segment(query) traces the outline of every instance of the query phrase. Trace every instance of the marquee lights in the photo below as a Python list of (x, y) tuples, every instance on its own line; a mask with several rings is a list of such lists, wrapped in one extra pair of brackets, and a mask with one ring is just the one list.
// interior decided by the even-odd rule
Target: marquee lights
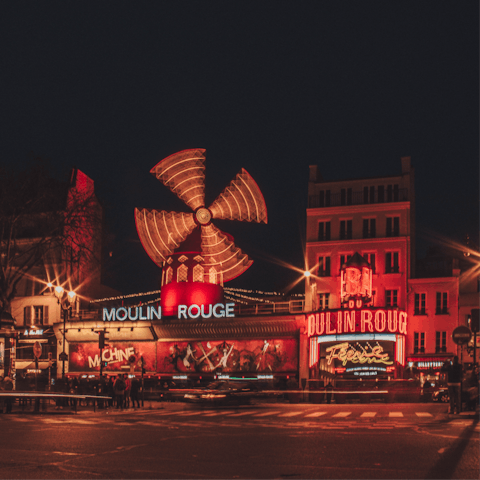
[[(148, 320), (161, 319), (161, 307), (150, 306), (145, 308), (141, 306), (137, 307), (103, 308), (103, 321), (125, 321)], [(178, 305), (177, 315), (178, 319), (195, 319), (201, 316), (204, 319), (213, 317), (217, 318), (234, 317), (234, 303), (223, 304), (219, 303), (214, 305), (198, 305), (194, 304), (189, 306), (185, 305)]]
[(379, 345), (372, 348), (370, 352), (367, 352), (362, 346), (358, 344), (361, 350), (358, 350), (353, 346), (347, 342), (331, 346), (326, 349), (327, 357), (327, 364), (331, 365), (334, 359), (339, 359), (344, 367), (348, 362), (364, 364), (365, 363), (371, 364), (372, 363), (382, 363), (386, 365), (391, 365), (394, 363), (390, 359), (388, 353), (383, 353), (383, 347)]
[(406, 335), (407, 331), (407, 313), (394, 309), (362, 309), (360, 310), (340, 310), (336, 311), (311, 314), (307, 317), (309, 337), (316, 336), (358, 332), (365, 333), (381, 332), (400, 333)]

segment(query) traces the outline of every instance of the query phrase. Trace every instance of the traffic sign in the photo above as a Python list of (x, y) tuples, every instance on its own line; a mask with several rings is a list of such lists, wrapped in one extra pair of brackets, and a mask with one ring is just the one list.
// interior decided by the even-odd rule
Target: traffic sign
[(452, 339), (456, 344), (461, 345), (467, 344), (471, 339), (472, 337), (472, 333), (470, 329), (466, 326), (462, 325), (460, 325), (453, 330), (452, 335)]
[(41, 344), (37, 341), (36, 341), (33, 346), (33, 351), (34, 355), (37, 359), (41, 356), (42, 352), (42, 348)]

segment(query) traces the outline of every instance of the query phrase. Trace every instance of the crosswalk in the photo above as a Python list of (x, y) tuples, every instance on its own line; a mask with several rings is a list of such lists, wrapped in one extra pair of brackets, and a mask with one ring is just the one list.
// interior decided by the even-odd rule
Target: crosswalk
[(304, 409), (269, 408), (237, 409), (230, 408), (222, 409), (186, 409), (167, 408), (159, 410), (142, 410), (130, 415), (126, 412), (119, 415), (115, 412), (110, 415), (98, 415), (94, 417), (81, 415), (39, 416), (16, 414), (9, 416), (0, 416), (0, 423), (10, 420), (16, 422), (24, 423), (41, 421), (44, 425), (64, 424), (68, 423), (87, 426), (102, 423), (114, 422), (117, 426), (125, 422), (154, 424), (155, 422), (182, 421), (196, 422), (203, 420), (217, 421), (230, 423), (237, 420), (242, 423), (246, 421), (253, 422), (275, 422), (276, 419), (290, 422), (307, 422), (317, 424), (340, 423), (338, 424), (355, 423), (364, 424), (369, 423), (373, 425), (379, 422), (409, 422), (434, 420), (440, 412), (436, 410), (427, 411), (401, 410), (377, 409), (370, 407), (363, 409), (332, 409), (322, 408), (314, 409), (310, 408)]
[(203, 418), (212, 417), (236, 418), (240, 417), (257, 418), (290, 418), (323, 419), (327, 418), (338, 419), (357, 418), (364, 419), (387, 418), (397, 419), (404, 418), (424, 418), (422, 419), (434, 418), (434, 414), (424, 411), (419, 412), (385, 411), (373, 411), (355, 412), (346, 410), (334, 412), (320, 411), (310, 411), (296, 410), (292, 411), (270, 410), (265, 411), (257, 410), (246, 410), (242, 411), (228, 410), (200, 410), (185, 410), (156, 412), (154, 416), (191, 417)]

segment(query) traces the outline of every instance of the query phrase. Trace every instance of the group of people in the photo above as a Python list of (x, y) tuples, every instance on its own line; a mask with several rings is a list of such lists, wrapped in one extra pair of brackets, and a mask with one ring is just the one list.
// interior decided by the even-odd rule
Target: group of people
[(113, 391), (117, 409), (130, 408), (130, 400), (134, 409), (136, 402), (138, 408), (140, 408), (139, 394), (141, 390), (141, 385), (139, 380), (134, 376), (131, 380), (123, 374), (118, 374), (116, 379), (113, 381), (111, 376), (109, 381), (112, 382)]

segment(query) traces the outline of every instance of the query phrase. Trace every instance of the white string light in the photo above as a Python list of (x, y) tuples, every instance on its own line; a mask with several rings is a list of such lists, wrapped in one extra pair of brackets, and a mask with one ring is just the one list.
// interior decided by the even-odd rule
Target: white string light
[(97, 303), (101, 302), (119, 300), (136, 297), (145, 296), (161, 293), (161, 290), (155, 290), (157, 291), (152, 291), (148, 292), (138, 293), (123, 295), (115, 297), (112, 297), (100, 299), (91, 300), (90, 303)]

